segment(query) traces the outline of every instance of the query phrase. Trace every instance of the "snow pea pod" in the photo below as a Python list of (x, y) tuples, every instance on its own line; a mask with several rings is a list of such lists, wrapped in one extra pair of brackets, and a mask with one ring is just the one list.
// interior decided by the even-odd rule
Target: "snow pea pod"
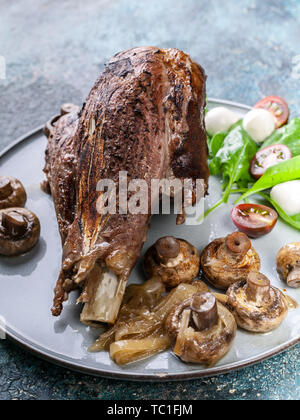
[(237, 203), (242, 200), (254, 194), (271, 188), (279, 184), (293, 180), (300, 179), (300, 156), (296, 156), (296, 157), (278, 164), (267, 169), (264, 175), (254, 184), (252, 188), (248, 190), (245, 194), (244, 193), (238, 201), (237, 199)]

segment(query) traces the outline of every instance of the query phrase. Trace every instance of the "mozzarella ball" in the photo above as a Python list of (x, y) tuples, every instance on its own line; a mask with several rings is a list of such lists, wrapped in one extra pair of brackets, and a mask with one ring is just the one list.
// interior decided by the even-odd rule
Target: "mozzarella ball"
[(243, 123), (243, 128), (255, 142), (260, 143), (264, 141), (267, 138), (275, 131), (276, 127), (276, 121), (273, 115), (268, 111), (264, 109), (254, 109), (249, 111), (244, 118)]
[(292, 216), (300, 214), (300, 180), (291, 181), (284, 183), (280, 184), (274, 187), (271, 192), (271, 198), (284, 210), (287, 215)]
[(207, 132), (212, 136), (219, 132), (225, 132), (229, 130), (233, 124), (234, 124), (241, 118), (237, 114), (224, 107), (216, 107), (211, 110), (207, 113), (205, 118), (206, 128)]

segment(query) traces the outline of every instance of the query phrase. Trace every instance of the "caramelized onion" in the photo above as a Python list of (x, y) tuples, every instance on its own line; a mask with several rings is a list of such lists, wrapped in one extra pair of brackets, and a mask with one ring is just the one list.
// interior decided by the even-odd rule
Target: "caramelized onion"
[(130, 363), (150, 357), (157, 353), (165, 350), (170, 347), (170, 342), (167, 336), (165, 335), (159, 337), (150, 337), (139, 340), (135, 339), (118, 341), (111, 344), (110, 349), (110, 356), (118, 365), (122, 365)]
[(90, 347), (89, 351), (96, 352), (103, 350), (110, 350), (111, 358), (118, 364), (125, 364), (134, 362), (151, 356), (170, 347), (170, 339), (164, 328), (165, 320), (173, 307), (181, 303), (186, 299), (199, 292), (206, 292), (210, 289), (201, 281), (197, 281), (191, 284), (181, 284), (164, 297), (165, 287), (161, 281), (157, 278), (152, 278), (142, 285), (131, 285), (127, 287), (123, 303), (116, 324), (111, 328), (100, 336), (96, 342)]

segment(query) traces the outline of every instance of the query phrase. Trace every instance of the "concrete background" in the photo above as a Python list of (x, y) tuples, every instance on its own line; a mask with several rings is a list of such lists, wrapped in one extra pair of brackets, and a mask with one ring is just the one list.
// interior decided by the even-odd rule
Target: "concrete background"
[[(299, 85), (300, 81), (300, 2), (296, 0), (205, 0), (26, 0), (20, 1), (0, 0), (0, 79), (3, 74), (1, 55), (6, 60), (6, 80), (0, 80), (0, 150), (21, 135), (41, 124), (58, 111), (63, 102), (82, 103), (108, 58), (119, 51), (141, 45), (155, 45), (161, 47), (176, 47), (182, 49), (204, 66), (208, 75), (208, 95), (252, 105), (265, 95), (274, 94), (283, 96), (290, 105), (293, 115), (299, 115), (300, 109)], [(89, 377), (58, 368), (35, 358), (8, 342), (0, 342), (0, 399), (169, 399), (193, 398), (198, 399), (300, 399), (299, 346), (254, 367), (218, 377), (189, 382), (162, 384), (136, 384)]]

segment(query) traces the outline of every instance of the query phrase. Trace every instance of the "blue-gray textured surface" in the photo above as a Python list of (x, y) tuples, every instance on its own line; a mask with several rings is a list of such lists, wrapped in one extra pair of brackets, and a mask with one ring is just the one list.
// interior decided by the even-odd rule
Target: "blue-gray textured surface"
[[(0, 149), (31, 129), (45, 122), (49, 116), (55, 114), (63, 102), (81, 103), (101, 70), (105, 61), (116, 52), (139, 45), (156, 45), (162, 47), (177, 47), (190, 54), (205, 67), (208, 77), (208, 96), (232, 100), (248, 104), (252, 104), (265, 95), (274, 94), (284, 96), (289, 103), (294, 115), (299, 115), (300, 107), (299, 85), (300, 79), (300, 2), (296, 0), (210, 0), (63, 0), (24, 0), (20, 2), (0, 0), (0, 55), (6, 59), (6, 80), (0, 80)], [(218, 377), (188, 382), (161, 384), (128, 383), (90, 377), (53, 366), (34, 357), (10, 343), (2, 341), (0, 345), (0, 399), (182, 399), (300, 399), (300, 373), (299, 346), (260, 364), (240, 371)]]

